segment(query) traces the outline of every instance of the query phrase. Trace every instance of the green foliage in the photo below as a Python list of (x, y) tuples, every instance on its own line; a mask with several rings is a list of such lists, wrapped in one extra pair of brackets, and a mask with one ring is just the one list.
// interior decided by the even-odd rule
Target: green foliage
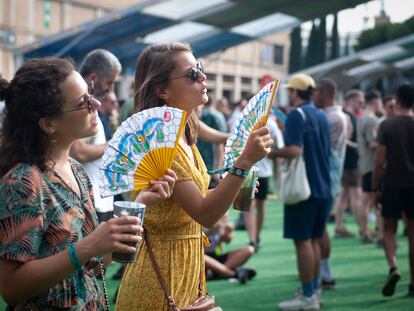
[[(330, 59), (334, 59), (339, 57), (339, 43), (338, 24), (338, 17), (336, 13), (334, 16), (334, 20), (332, 28), (331, 41), (331, 50)], [(348, 37), (346, 42), (348, 43), (348, 46), (346, 46), (345, 53), (346, 55), (349, 54), (349, 37)]]
[(302, 67), (302, 47), (301, 30), (300, 26), (293, 29), (290, 35), (290, 40), (291, 44), (290, 48), (289, 67), (289, 73), (295, 72), (301, 69)]
[(357, 45), (355, 46), (355, 50), (358, 51), (380, 44), (414, 33), (414, 16), (401, 23), (392, 23), (385, 25), (380, 25), (376, 27), (363, 31), (359, 36)]
[(310, 67), (316, 64), (317, 64), (317, 55), (318, 41), (317, 37), (318, 37), (319, 28), (314, 21), (312, 27), (308, 42), (307, 51), (305, 59), (305, 68)]
[(318, 35), (317, 40), (318, 44), (317, 53), (317, 63), (321, 63), (325, 62), (326, 58), (326, 44), (327, 40), (326, 23), (326, 17), (324, 17), (320, 19), (320, 21)]

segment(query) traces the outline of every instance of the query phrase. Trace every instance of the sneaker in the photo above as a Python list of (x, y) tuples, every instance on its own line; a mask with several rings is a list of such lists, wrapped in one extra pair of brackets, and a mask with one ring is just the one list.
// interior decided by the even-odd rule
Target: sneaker
[(278, 304), (278, 308), (281, 310), (292, 311), (300, 311), (304, 310), (309, 311), (313, 310), (316, 311), (320, 310), (320, 306), (316, 296), (315, 294), (309, 298), (302, 295), (303, 294), (297, 294), (293, 299), (282, 302)]
[(393, 295), (395, 291), (396, 284), (397, 284), (401, 277), (401, 275), (399, 271), (397, 270), (395, 270), (389, 274), (387, 279), (382, 289), (382, 295), (388, 297)]
[(251, 280), (255, 275), (256, 277), (256, 271), (253, 269), (240, 267), (236, 269), (236, 277), (239, 281), (241, 284), (245, 284), (248, 280)]
[(339, 228), (335, 229), (335, 237), (355, 237), (355, 235), (354, 233), (350, 231), (345, 228)]
[(259, 250), (260, 246), (258, 242), (256, 242), (250, 241), (248, 245), (253, 246), (254, 250), (255, 253), (257, 254)]
[(378, 239), (376, 242), (376, 246), (379, 248), (384, 248), (384, 240), (382, 239)]
[(414, 298), (414, 285), (409, 285), (408, 292), (408, 297), (413, 298)]
[(239, 218), (236, 220), (234, 228), (236, 230), (246, 230), (246, 225), (245, 227), (244, 219), (242, 213), (240, 213)]
[(360, 238), (361, 244), (373, 244), (375, 241), (373, 237), (371, 236), (361, 236)]
[(321, 288), (327, 290), (331, 289), (335, 289), (336, 284), (336, 280), (333, 278), (331, 279), (322, 279), (321, 282)]
[[(319, 289), (315, 291), (315, 293), (317, 300), (321, 307), (323, 303), (322, 294), (322, 288), (319, 288)], [(296, 293), (295, 292), (295, 297), (301, 295), (303, 295), (303, 292), (301, 288), (300, 287)]]

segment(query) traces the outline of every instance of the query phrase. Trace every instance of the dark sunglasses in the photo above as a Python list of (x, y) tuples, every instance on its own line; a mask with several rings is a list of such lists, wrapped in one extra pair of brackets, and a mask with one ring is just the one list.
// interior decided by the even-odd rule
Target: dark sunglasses
[(93, 81), (89, 84), (88, 85), (88, 94), (85, 94), (83, 97), (83, 101), (81, 102), (85, 104), (79, 106), (76, 108), (68, 110), (63, 111), (60, 113), (66, 113), (78, 111), (86, 109), (88, 109), (88, 112), (91, 113), (93, 109), (92, 101), (93, 97), (94, 89), (94, 83)]
[(199, 81), (199, 74), (202, 73), (204, 74), (204, 67), (202, 63), (200, 62), (199, 61), (196, 65), (196, 67), (192, 67), (185, 72), (186, 73), (180, 76), (170, 78), (170, 80), (184, 78), (188, 78), (193, 83)]

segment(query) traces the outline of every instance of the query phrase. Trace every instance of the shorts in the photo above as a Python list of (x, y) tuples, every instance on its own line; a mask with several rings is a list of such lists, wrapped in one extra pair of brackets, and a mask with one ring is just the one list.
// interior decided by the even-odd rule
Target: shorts
[(260, 178), (259, 176), (258, 180), (259, 184), (258, 191), (259, 192), (255, 193), (255, 199), (262, 200), (266, 200), (268, 192), (269, 186), (269, 177)]
[(343, 170), (342, 179), (342, 186), (345, 187), (359, 187), (361, 184), (361, 180), (359, 172), (357, 169), (347, 170), (349, 169), (345, 169)]
[(321, 238), (323, 235), (327, 218), (329, 214), (328, 213), (332, 204), (332, 198), (316, 198), (312, 197), (307, 200), (293, 205), (284, 205), (284, 237), (293, 239), (294, 240), (304, 240)]
[(229, 254), (230, 253), (225, 253), (217, 255), (218, 254), (212, 253), (207, 253), (205, 254), (215, 259), (221, 263), (223, 264), (227, 261)]
[(373, 192), (372, 185), (372, 172), (371, 172), (364, 174), (362, 177), (362, 188), (363, 192)]
[(382, 209), (381, 213), (384, 218), (397, 219), (401, 218), (403, 210), (408, 219), (414, 219), (414, 187), (407, 188), (385, 188), (383, 192), (381, 201), (382, 205)]

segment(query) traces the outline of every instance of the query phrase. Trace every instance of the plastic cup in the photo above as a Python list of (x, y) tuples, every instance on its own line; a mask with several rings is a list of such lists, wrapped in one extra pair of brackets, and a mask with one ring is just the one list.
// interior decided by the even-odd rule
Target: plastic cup
[(259, 170), (257, 167), (252, 167), (248, 175), (245, 179), (241, 188), (233, 203), (233, 208), (240, 211), (250, 211), (251, 203), (255, 195), (256, 184), (258, 180), (258, 176)]
[[(141, 218), (141, 225), (143, 225), (146, 205), (139, 203), (135, 202), (123, 201), (115, 201), (114, 206), (113, 217), (115, 218), (123, 216), (135, 216)], [(138, 249), (138, 245), (133, 242), (123, 242), (130, 246), (136, 247), (137, 252), (133, 253), (129, 253), (113, 252), (112, 255), (112, 260), (123, 263), (128, 263), (135, 262)]]

